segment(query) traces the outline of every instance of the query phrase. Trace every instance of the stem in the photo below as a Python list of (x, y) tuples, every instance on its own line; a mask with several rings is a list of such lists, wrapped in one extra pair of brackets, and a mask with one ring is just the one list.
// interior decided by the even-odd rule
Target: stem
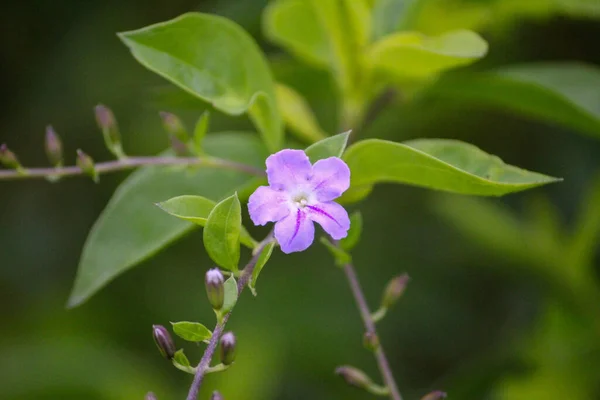
[[(264, 171), (258, 168), (248, 165), (224, 159), (213, 157), (171, 157), (149, 156), (144, 156), (140, 157), (130, 157), (122, 159), (104, 162), (95, 164), (95, 168), (98, 174), (101, 174), (132, 169), (144, 166), (167, 166), (171, 165), (215, 167), (243, 172), (252, 175), (261, 176), (265, 175)], [(22, 168), (18, 170), (0, 170), (0, 180), (32, 179), (39, 178), (55, 178), (84, 175), (86, 174), (77, 166), (67, 166), (69, 167), (47, 168)]]
[[(188, 393), (187, 400), (197, 400), (198, 395), (201, 385), (209, 367), (211, 361), (224, 330), (226, 324), (232, 312), (230, 310), (216, 325), (207, 347), (197, 367), (193, 382)], [(269, 234), (265, 240), (260, 243), (249, 262), (243, 269), (237, 282), (238, 298), (248, 283), (251, 277), (262, 250), (265, 246), (273, 240), (272, 234)]]
[[(377, 335), (375, 324), (372, 317), (353, 265), (350, 263), (346, 263), (343, 268), (364, 324), (367, 333)], [(374, 352), (381, 375), (386, 386), (389, 390), (390, 399), (395, 400), (402, 400), (402, 397), (397, 386), (382, 346), (379, 344)]]

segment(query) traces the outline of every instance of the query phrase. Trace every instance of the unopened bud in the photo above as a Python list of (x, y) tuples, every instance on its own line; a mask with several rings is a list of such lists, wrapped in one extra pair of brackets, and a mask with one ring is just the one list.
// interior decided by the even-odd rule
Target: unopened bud
[(363, 339), (364, 345), (367, 349), (374, 351), (378, 348), (380, 344), (379, 339), (376, 333), (372, 332), (366, 332), (364, 335)]
[(404, 292), (408, 283), (410, 279), (407, 274), (403, 274), (392, 279), (388, 284), (384, 291), (382, 299), (382, 307), (389, 308), (395, 304), (400, 298)]
[(172, 359), (175, 353), (175, 346), (170, 334), (164, 326), (160, 325), (153, 325), (153, 337), (156, 344), (160, 352), (164, 357), (168, 359)]
[(364, 389), (369, 388), (373, 384), (370, 378), (362, 371), (350, 366), (341, 366), (335, 369), (335, 373), (343, 378), (349, 385)]
[(210, 400), (224, 400), (224, 398), (219, 391), (214, 391), (211, 396)]
[(7, 168), (20, 169), (21, 165), (16, 156), (11, 150), (10, 151), (5, 143), (0, 146), (0, 163), (7, 167)]
[(214, 310), (219, 310), (223, 307), (224, 301), (224, 278), (222, 273), (217, 267), (206, 272), (205, 279), (205, 283), (207, 295), (209, 301)]
[(188, 139), (188, 135), (187, 131), (182, 122), (177, 116), (171, 113), (165, 112), (160, 112), (159, 114), (162, 120), (164, 128), (170, 136), (176, 137), (179, 141), (183, 143), (187, 143)]
[(45, 150), (48, 158), (50, 162), (53, 166), (58, 167), (62, 166), (63, 162), (63, 153), (61, 140), (54, 130), (52, 126), (48, 125), (46, 129), (45, 140)]
[(94, 162), (92, 158), (80, 149), (77, 149), (77, 157), (76, 164), (82, 171), (88, 175), (96, 182), (98, 181), (98, 174), (96, 170)]
[(236, 353), (236, 340), (235, 336), (232, 332), (228, 332), (223, 334), (220, 341), (220, 356), (221, 362), (225, 365), (229, 365), (233, 363), (235, 359)]
[(436, 400), (445, 399), (447, 396), (448, 395), (444, 392), (440, 391), (434, 391), (424, 396), (421, 400)]
[(123, 158), (124, 154), (122, 149), (121, 138), (117, 122), (112, 111), (107, 107), (101, 104), (100, 104), (95, 107), (95, 114), (97, 123), (102, 132), (107, 147), (117, 158)]
[(157, 398), (155, 394), (151, 392), (148, 392), (145, 397), (145, 400), (157, 400)]

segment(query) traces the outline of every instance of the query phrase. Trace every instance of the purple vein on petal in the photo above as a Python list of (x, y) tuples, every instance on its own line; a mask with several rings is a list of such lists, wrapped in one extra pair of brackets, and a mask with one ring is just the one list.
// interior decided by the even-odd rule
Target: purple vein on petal
[(297, 211), (297, 213), (295, 227), (295, 229), (294, 233), (288, 242), (288, 245), (292, 242), (297, 235), (298, 234), (302, 218), (302, 212), (299, 208)]
[(330, 219), (336, 223), (336, 224), (342, 228), (344, 228), (342, 226), (336, 219), (326, 212), (317, 207), (309, 205), (307, 205), (308, 208), (316, 212), (317, 213), (322, 215)]

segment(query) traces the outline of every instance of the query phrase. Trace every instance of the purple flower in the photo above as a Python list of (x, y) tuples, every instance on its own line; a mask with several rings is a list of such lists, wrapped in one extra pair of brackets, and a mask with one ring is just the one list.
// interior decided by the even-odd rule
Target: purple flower
[(346, 163), (339, 158), (333, 157), (317, 161), (313, 166), (304, 151), (285, 149), (268, 157), (266, 163), (269, 186), (261, 186), (250, 196), (248, 205), (250, 216), (255, 225), (264, 225), (269, 222), (276, 222), (274, 232), (275, 237), (284, 253), (303, 251), (314, 241), (314, 222), (318, 223), (334, 240), (345, 238), (350, 225), (348, 214), (343, 207), (332, 201), (340, 196), (350, 186), (350, 171)]

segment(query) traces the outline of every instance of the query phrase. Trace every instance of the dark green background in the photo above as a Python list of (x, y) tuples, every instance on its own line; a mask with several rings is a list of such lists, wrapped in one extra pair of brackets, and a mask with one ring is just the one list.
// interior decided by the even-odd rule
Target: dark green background
[[(52, 184), (42, 181), (0, 182), (0, 399), (142, 399), (145, 392), (153, 389), (160, 400), (183, 399), (191, 378), (171, 367), (157, 352), (151, 337), (151, 325), (193, 319), (212, 325), (212, 313), (204, 297), (203, 274), (210, 266), (198, 231), (116, 280), (84, 305), (71, 311), (64, 309), (86, 234), (125, 173), (102, 177), (99, 186), (81, 177)], [(371, 306), (377, 305), (383, 285), (395, 274), (406, 272), (413, 278), (404, 298), (380, 325), (380, 335), (402, 392), (408, 400), (416, 399), (433, 389), (447, 389), (454, 399), (501, 399), (509, 382), (539, 382), (539, 392), (512, 391), (510, 399), (562, 399), (552, 387), (577, 386), (583, 392), (572, 399), (599, 399), (600, 383), (600, 338), (597, 334), (575, 349), (600, 314), (564, 311), (576, 321), (558, 341), (546, 341), (541, 317), (550, 304), (562, 308), (558, 289), (541, 279), (526, 262), (479, 245), (439, 216), (432, 205), (441, 195), (412, 187), (381, 185), (360, 206), (364, 219), (363, 239), (353, 256)], [(136, 63), (114, 34), (197, 10), (228, 16), (246, 27), (272, 55), (281, 52), (263, 41), (260, 32), (260, 13), (265, 0), (239, 1), (119, 1), (9, 1), (0, 7), (0, 142), (7, 142), (26, 165), (44, 165), (43, 138), (45, 124), (52, 123), (63, 139), (70, 163), (76, 148), (82, 148), (99, 161), (110, 157), (94, 124), (93, 105), (104, 102), (116, 112), (129, 154), (152, 154), (168, 145), (158, 117), (158, 110), (182, 111), (156, 100), (165, 83)], [(306, 252), (285, 257), (278, 251), (263, 272), (255, 299), (245, 292), (228, 326), (239, 336), (239, 359), (229, 372), (207, 378), (202, 399), (208, 399), (210, 390), (221, 389), (227, 400), (262, 399), (367, 399), (370, 395), (348, 387), (332, 373), (339, 364), (357, 365), (379, 381), (373, 358), (362, 346), (362, 326), (343, 276), (322, 247), (316, 245)], [(421, 137), (455, 138), (470, 142), (514, 165), (565, 178), (565, 182), (490, 202), (505, 204), (523, 219), (531, 199), (544, 196), (558, 208), (561, 221), (566, 227), (572, 225), (586, 191), (600, 168), (600, 140), (482, 106), (433, 99), (416, 107), (392, 103), (362, 135), (400, 140)], [(504, 29), (483, 33), (490, 43), (490, 55), (476, 69), (527, 61), (581, 60), (600, 65), (600, 22), (557, 17), (542, 19), (520, 19)], [(322, 83), (327, 77), (294, 62), (279, 61), (277, 75), (303, 89), (327, 131), (335, 133), (333, 96)], [(211, 130), (250, 126), (246, 120), (213, 115)], [(578, 376), (536, 372), (557, 369), (565, 365)], [(183, 110), (182, 114), (190, 123), (202, 110)], [(202, 350), (188, 345), (187, 352), (195, 361)], [(529, 356), (534, 347), (546, 356), (539, 359)], [(596, 279), (600, 261), (596, 251)]]

